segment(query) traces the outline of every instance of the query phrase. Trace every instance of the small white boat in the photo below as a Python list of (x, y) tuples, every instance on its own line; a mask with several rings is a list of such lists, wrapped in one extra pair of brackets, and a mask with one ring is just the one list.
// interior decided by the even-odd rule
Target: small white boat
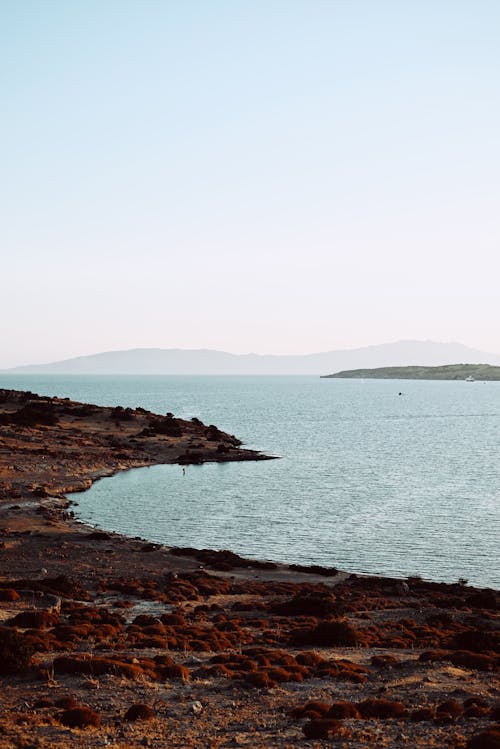
[(465, 382), (473, 382), (475, 381), (475, 377), (474, 379), (470, 374), (465, 380)]

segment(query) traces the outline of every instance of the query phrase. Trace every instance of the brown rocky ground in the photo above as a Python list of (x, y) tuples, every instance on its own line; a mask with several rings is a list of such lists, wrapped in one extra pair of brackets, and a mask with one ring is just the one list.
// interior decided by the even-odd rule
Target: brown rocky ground
[(489, 749), (500, 746), (498, 592), (410, 579), (405, 581), (355, 576), (320, 568), (301, 568), (244, 560), (230, 553), (165, 548), (136, 539), (95, 531), (72, 519), (65, 493), (88, 486), (94, 478), (126, 468), (162, 462), (257, 459), (263, 456), (242, 449), (236, 439), (211, 427), (136, 411), (100, 408), (58, 399), (43, 399), (0, 390), (0, 747), (240, 747), (449, 747), (455, 749)]

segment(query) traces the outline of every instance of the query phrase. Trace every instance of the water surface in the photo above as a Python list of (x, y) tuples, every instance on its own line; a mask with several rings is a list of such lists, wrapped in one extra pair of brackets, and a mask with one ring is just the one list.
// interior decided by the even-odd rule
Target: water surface
[(77, 496), (79, 517), (95, 525), (168, 544), (230, 549), (247, 556), (307, 564), (318, 563), (354, 571), (403, 576), (417, 574), (430, 579), (454, 581), (464, 577), (472, 584), (500, 587), (499, 557), (500, 523), (500, 383), (352, 380), (323, 380), (312, 377), (111, 377), (2, 376), (0, 385), (106, 405), (140, 406), (159, 413), (170, 411), (182, 417), (196, 416), (240, 437), (249, 446), (282, 458), (275, 461), (188, 466), (185, 476), (179, 466), (159, 466), (131, 471), (97, 482), (90, 491)]

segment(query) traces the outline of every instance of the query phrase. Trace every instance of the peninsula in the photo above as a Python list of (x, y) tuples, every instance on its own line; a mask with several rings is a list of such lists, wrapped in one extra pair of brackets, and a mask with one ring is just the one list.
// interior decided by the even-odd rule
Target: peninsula
[(386, 367), (346, 370), (327, 375), (322, 375), (322, 378), (340, 378), (385, 379), (439, 380), (461, 380), (500, 381), (500, 367), (486, 364), (453, 364), (438, 366), (414, 366)]
[(403, 580), (349, 574), (335, 569), (245, 559), (230, 551), (171, 547), (92, 528), (75, 520), (67, 493), (84, 489), (100, 476), (151, 464), (264, 459), (262, 454), (243, 449), (238, 439), (213, 426), (137, 409), (98, 406), (0, 389), (0, 749), (36, 747), (43, 749), (137, 748), (212, 749), (243, 747), (257, 749), (330, 746), (353, 747), (486, 749), (498, 747), (500, 711), (498, 692), (500, 601), (498, 591), (471, 588), (464, 579), (453, 584), (427, 582), (416, 576)]

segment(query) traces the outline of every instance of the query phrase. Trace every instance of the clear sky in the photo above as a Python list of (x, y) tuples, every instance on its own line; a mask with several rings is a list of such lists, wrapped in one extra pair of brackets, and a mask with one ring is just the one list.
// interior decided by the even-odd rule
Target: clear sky
[(133, 0), (0, 0), (1, 151), (1, 223), (0, 366), (47, 361), (105, 350), (138, 347), (216, 348), (237, 353), (306, 353), (410, 338), (458, 341), (500, 354), (500, 3), (496, 0)]

